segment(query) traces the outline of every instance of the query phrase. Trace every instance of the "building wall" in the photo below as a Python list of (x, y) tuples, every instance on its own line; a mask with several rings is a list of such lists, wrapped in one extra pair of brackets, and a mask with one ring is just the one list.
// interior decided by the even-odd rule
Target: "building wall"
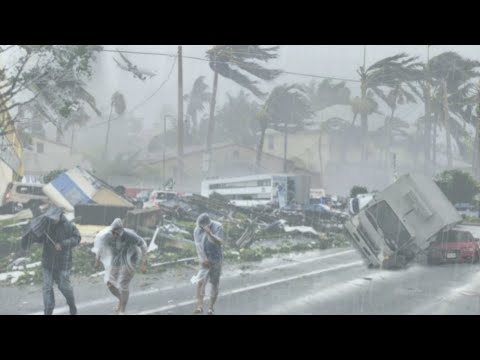
[(70, 148), (62, 145), (57, 144), (37, 138), (32, 138), (32, 150), (24, 150), (24, 164), (26, 174), (40, 177), (54, 170), (63, 169), (70, 169), (79, 166), (89, 168), (88, 162), (84, 160), (82, 156), (78, 153), (70, 154)]
[(3, 197), (6, 191), (7, 185), (11, 182), (13, 181), (13, 177), (14, 173), (12, 169), (9, 167), (0, 159), (0, 205), (2, 205)]
[[(256, 160), (256, 154), (255, 150), (239, 146), (233, 145), (215, 149), (213, 151), (211, 169), (211, 176), (230, 177), (252, 175), (258, 173), (279, 173), (283, 172), (283, 159), (274, 157), (264, 154), (261, 167), (258, 172), (255, 164)], [(202, 170), (203, 164), (203, 152), (199, 151), (194, 153), (188, 154), (184, 157), (184, 170), (186, 175), (182, 185), (177, 181), (176, 189), (180, 191), (197, 192), (199, 193), (202, 179), (204, 175)], [(166, 179), (171, 178), (177, 179), (177, 158), (171, 158), (166, 160), (165, 165)], [(159, 172), (163, 171), (163, 165), (161, 161), (155, 165)]]

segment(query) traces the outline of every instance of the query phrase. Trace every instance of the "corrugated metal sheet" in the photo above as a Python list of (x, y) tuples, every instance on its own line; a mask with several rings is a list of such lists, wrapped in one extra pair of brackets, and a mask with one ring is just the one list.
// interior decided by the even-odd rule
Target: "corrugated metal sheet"
[(122, 206), (134, 209), (134, 205), (126, 199), (118, 194), (107, 184), (98, 179), (88, 172), (80, 168), (75, 168), (64, 173), (59, 176), (50, 183), (46, 185), (43, 189), (45, 193), (56, 205), (66, 209), (68, 211), (74, 211), (74, 207), (79, 204), (96, 204), (108, 206)]
[(57, 191), (61, 193), (66, 200), (73, 206), (80, 203), (92, 203), (93, 201), (77, 184), (74, 180), (64, 173), (55, 179), (51, 184)]

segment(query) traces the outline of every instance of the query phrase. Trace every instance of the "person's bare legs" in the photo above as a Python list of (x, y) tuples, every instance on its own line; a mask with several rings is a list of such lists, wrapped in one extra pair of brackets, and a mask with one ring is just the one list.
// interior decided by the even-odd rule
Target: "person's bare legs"
[(118, 312), (120, 308), (120, 292), (114, 285), (109, 282), (107, 283), (107, 287), (112, 294), (119, 300), (119, 302), (114, 310), (116, 312)]
[(207, 283), (206, 279), (199, 281), (199, 283), (197, 285), (197, 307), (194, 313), (197, 314), (203, 313), (203, 309), (205, 292), (206, 283)]
[(218, 284), (214, 285), (212, 283), (211, 288), (211, 292), (210, 303), (208, 312), (209, 314), (213, 314), (214, 312), (214, 306), (217, 300), (219, 292), (219, 289)]
[(222, 264), (220, 263), (211, 267), (209, 281), (210, 279), (211, 286), (211, 290), (210, 303), (209, 308), (207, 313), (210, 315), (214, 315), (214, 307), (218, 297), (219, 291), (219, 287), (220, 279), (222, 271)]
[(119, 307), (118, 314), (124, 316), (129, 297), (129, 287), (130, 283), (133, 278), (135, 273), (130, 269), (126, 267), (122, 267), (120, 271), (119, 282), (120, 289), (119, 292), (120, 295), (119, 300)]
[(120, 315), (124, 315), (125, 314), (126, 306), (128, 302), (129, 296), (129, 291), (127, 290), (121, 290), (120, 293), (120, 297), (118, 314)]
[(110, 281), (107, 282), (107, 286), (109, 290), (119, 301), (119, 302), (115, 308), (114, 307), (114, 312), (118, 313), (120, 308), (120, 291), (117, 287), (113, 285), (113, 283), (117, 284), (118, 283), (119, 273), (120, 269), (117, 267), (112, 267), (110, 274)]

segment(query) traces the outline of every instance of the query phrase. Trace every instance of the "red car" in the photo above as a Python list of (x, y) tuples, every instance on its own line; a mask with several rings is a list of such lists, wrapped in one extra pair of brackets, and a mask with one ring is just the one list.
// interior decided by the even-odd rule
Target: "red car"
[(437, 239), (429, 246), (427, 259), (429, 264), (437, 264), (453, 262), (464, 262), (477, 263), (480, 258), (480, 249), (479, 238), (474, 237), (471, 231), (455, 228), (449, 231), (438, 234)]

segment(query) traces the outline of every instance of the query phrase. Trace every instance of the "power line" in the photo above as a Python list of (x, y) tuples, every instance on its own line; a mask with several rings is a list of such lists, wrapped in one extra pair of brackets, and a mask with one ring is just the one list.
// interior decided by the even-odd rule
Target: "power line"
[[(294, 75), (298, 76), (318, 78), (334, 80), (359, 83), (361, 80), (332, 77), (315, 74), (300, 73), (280, 70), (282, 74)], [(102, 52), (121, 53), (141, 55), (145, 55), (162, 56), (173, 57), (175, 58), (179, 55), (175, 54), (172, 54), (156, 52), (149, 52), (131, 51), (115, 50), (103, 49)], [(210, 62), (210, 60), (204, 58), (189, 56), (184, 55), (183, 58), (201, 61), (206, 62)], [(229, 63), (227, 62), (217, 61), (220, 63)]]
[[(163, 87), (168, 81), (169, 80), (174, 69), (177, 61), (177, 59), (176, 58), (172, 65), (171, 69), (167, 77), (162, 83), (159, 88), (158, 88), (148, 97), (138, 104), (133, 108), (125, 114), (131, 114), (136, 110), (141, 107), (156, 95)], [(93, 125), (85, 128), (89, 129), (100, 126), (105, 124), (109, 122), (108, 121), (104, 121)], [(117, 120), (122, 117), (121, 116), (117, 116), (117, 117), (111, 120), (112, 122)]]

